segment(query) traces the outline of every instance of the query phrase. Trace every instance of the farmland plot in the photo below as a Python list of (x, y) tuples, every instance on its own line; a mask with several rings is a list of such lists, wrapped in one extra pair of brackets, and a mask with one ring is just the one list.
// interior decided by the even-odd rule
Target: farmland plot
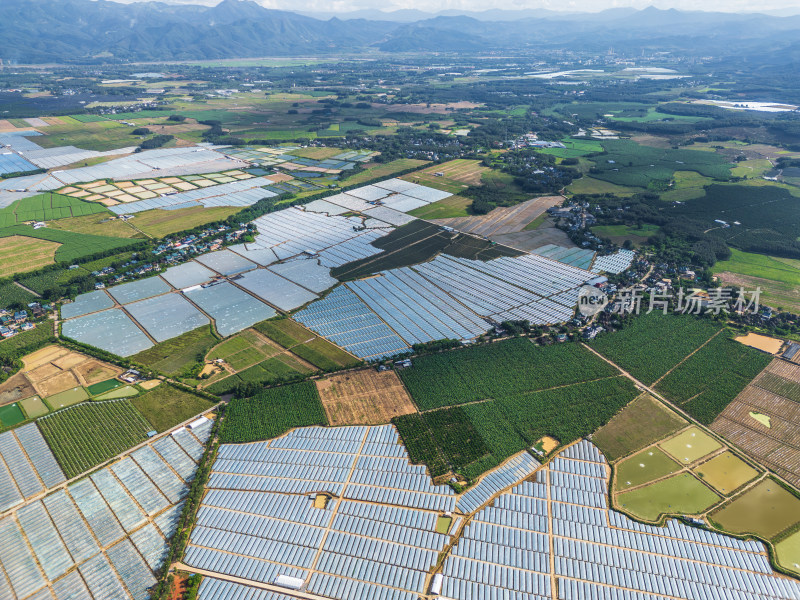
[(331, 426), (362, 424), (376, 424), (387, 423), (395, 416), (416, 412), (416, 408), (395, 371), (377, 372), (374, 368), (361, 369), (317, 380), (316, 385)]

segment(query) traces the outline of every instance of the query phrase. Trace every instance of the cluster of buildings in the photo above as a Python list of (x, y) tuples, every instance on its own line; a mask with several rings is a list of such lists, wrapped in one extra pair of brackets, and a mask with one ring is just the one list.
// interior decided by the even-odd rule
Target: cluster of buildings
[(3, 339), (12, 337), (21, 332), (36, 328), (34, 321), (44, 318), (53, 308), (51, 304), (42, 304), (38, 302), (33, 302), (28, 305), (28, 310), (15, 310), (0, 308), (0, 335)]

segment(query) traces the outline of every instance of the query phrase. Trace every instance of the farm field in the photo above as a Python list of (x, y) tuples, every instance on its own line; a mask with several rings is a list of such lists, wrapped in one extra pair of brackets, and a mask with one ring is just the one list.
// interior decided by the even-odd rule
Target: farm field
[(24, 422), (27, 418), (20, 407), (19, 403), (14, 403), (12, 404), (8, 404), (0, 407), (0, 428), (9, 428)]
[(767, 478), (738, 496), (710, 515), (710, 520), (721, 529), (736, 534), (755, 534), (763, 539), (771, 539), (786, 529), (800, 521), (800, 500), (774, 480)]
[(87, 202), (76, 198), (53, 193), (45, 193), (22, 199), (5, 208), (0, 209), (0, 228), (7, 227), (33, 221), (48, 221), (99, 214), (112, 216), (105, 207), (99, 204)]
[[(655, 389), (704, 424), (709, 425), (725, 408), (771, 360), (772, 356), (734, 341), (726, 331), (717, 336), (678, 366), (656, 384)], [(720, 369), (719, 364), (725, 364), (727, 369)]]
[(446, 219), (460, 217), (469, 217), (468, 208), (472, 201), (468, 198), (454, 195), (447, 198), (423, 206), (410, 211), (406, 214), (422, 219), (430, 220), (439, 219)]
[(797, 531), (775, 544), (777, 562), (784, 568), (797, 574), (800, 574), (800, 531)]
[(160, 343), (150, 348), (130, 357), (130, 360), (171, 376), (184, 375), (204, 362), (204, 358), (211, 348), (219, 342), (219, 338), (213, 332), (210, 325), (207, 325)]
[(60, 243), (32, 238), (20, 235), (14, 235), (9, 237), (0, 238), (0, 272), (7, 276), (34, 270), (55, 262), (55, 255)]
[(163, 432), (201, 413), (213, 408), (214, 403), (198, 395), (188, 392), (166, 383), (162, 384), (132, 400), (131, 403), (156, 431)]
[[(451, 467), (464, 478), (473, 479), (497, 465), (510, 456), (530, 446), (545, 436), (551, 436), (563, 445), (587, 435), (605, 423), (637, 394), (628, 379), (620, 377), (609, 377), (536, 391), (515, 391), (510, 389), (493, 400), (422, 412), (419, 420), (415, 414), (393, 419), (404, 441), (408, 438), (431, 440), (426, 446), (419, 441), (410, 443), (417, 449), (411, 454), (414, 461), (426, 463), (434, 476), (442, 475)], [(453, 423), (447, 427), (464, 428), (463, 438), (476, 439), (473, 429), (481, 440), (482, 452), (468, 457), (474, 462), (452, 461), (452, 451), (444, 447), (443, 434), (434, 423)], [(428, 434), (422, 431), (420, 423), (427, 423)], [(420, 405), (419, 400), (412, 389), (412, 397)], [(451, 460), (442, 462), (442, 457), (449, 456)], [(436, 415), (437, 421), (433, 421), (431, 415)], [(494, 365), (505, 364), (497, 361)], [(404, 370), (408, 372), (415, 366)]]
[(174, 210), (155, 209), (141, 212), (136, 214), (130, 225), (154, 238), (161, 238), (176, 232), (223, 220), (242, 209), (241, 208), (225, 206), (205, 208), (201, 206)]
[(648, 239), (658, 233), (660, 229), (657, 225), (643, 224), (639, 227), (634, 227), (623, 225), (614, 225), (598, 226), (592, 227), (592, 232), (599, 237), (610, 239), (614, 244), (622, 245), (626, 240), (630, 240), (637, 247), (647, 243)]
[(147, 439), (146, 433), (152, 428), (128, 400), (123, 400), (98, 403), (86, 403), (43, 417), (37, 422), (47, 442), (67, 477), (72, 478), (106, 461), (133, 446)]
[(25, 399), (19, 402), (19, 406), (21, 407), (27, 418), (37, 418), (48, 413), (49, 409), (45, 403), (37, 396), (33, 396)]
[(586, 156), (603, 151), (603, 146), (601, 142), (588, 139), (566, 138), (561, 141), (567, 148), (536, 148), (539, 152), (560, 158), (574, 158)]
[(731, 452), (726, 451), (697, 466), (693, 470), (695, 474), (719, 492), (727, 496), (758, 476), (758, 472)]
[(362, 363), (362, 361), (335, 345), (314, 333), (298, 323), (288, 318), (280, 318), (265, 321), (254, 325), (254, 329), (299, 357), (323, 371), (332, 371), (355, 366)]
[(730, 260), (716, 262), (712, 271), (724, 283), (749, 289), (761, 288), (761, 303), (774, 307), (780, 307), (785, 310), (800, 311), (800, 261), (796, 260), (751, 253), (732, 248)]
[(48, 228), (78, 233), (111, 237), (128, 238), (144, 238), (145, 236), (134, 228), (130, 223), (115, 218), (109, 219), (109, 213), (99, 213), (91, 215), (61, 219), (48, 223)]
[[(480, 185), (482, 175), (492, 169), (482, 165), (480, 160), (457, 159), (436, 165), (402, 176), (401, 179), (456, 194), (460, 193), (470, 185)], [(436, 173), (442, 173), (438, 177)]]
[(317, 389), (331, 426), (362, 424), (378, 424), (387, 423), (397, 416), (416, 412), (416, 408), (401, 381), (394, 371), (378, 372), (373, 368), (361, 369), (316, 380)]
[(281, 435), (290, 429), (296, 427), (328, 424), (315, 384), (311, 382), (303, 382), (284, 386), (266, 389), (251, 398), (232, 400), (226, 410), (226, 416), (220, 431), (220, 440), (224, 443), (243, 443), (268, 439)]
[(654, 447), (642, 451), (620, 462), (615, 465), (615, 489), (621, 491), (638, 486), (675, 473), (683, 469), (680, 465), (658, 448)]
[(800, 367), (775, 358), (717, 417), (710, 426), (712, 430), (740, 448), (759, 463), (771, 469), (794, 485), (800, 485), (800, 423), (798, 407), (800, 400)]
[(675, 171), (673, 175), (671, 187), (660, 195), (662, 200), (669, 202), (684, 202), (702, 197), (705, 193), (705, 187), (713, 183), (713, 179), (702, 175), (694, 171)]
[(387, 163), (380, 163), (373, 166), (369, 166), (362, 171), (344, 180), (341, 185), (350, 186), (360, 184), (378, 178), (389, 178), (399, 172), (412, 168), (420, 167), (428, 163), (427, 161), (412, 159), (397, 159)]
[[(79, 258), (112, 250), (119, 249), (138, 243), (137, 239), (122, 238), (84, 234), (49, 228), (43, 228), (35, 230), (26, 225), (15, 225), (7, 227), (0, 228), (0, 239), (15, 236), (20, 236), (53, 242), (60, 244), (56, 250), (54, 260), (58, 262), (71, 262)], [(16, 255), (20, 256), (21, 252)]]
[[(453, 218), (438, 218), (437, 223), (455, 228), (459, 231), (494, 238), (493, 236), (515, 233), (525, 230), (530, 223), (543, 216), (548, 208), (560, 205), (565, 199), (561, 196), (541, 196), (511, 207), (497, 207), (484, 216), (468, 216)], [(432, 205), (428, 206), (417, 210), (424, 210)]]
[[(648, 386), (655, 382), (722, 329), (719, 324), (692, 316), (665, 314), (655, 311), (649, 314), (639, 316), (622, 330), (614, 333), (600, 336), (591, 343), (592, 347)], [(652, 344), (653, 340), (658, 340), (658, 344)]]
[(661, 516), (666, 514), (687, 515), (694, 515), (703, 513), (720, 500), (719, 496), (690, 474), (686, 473), (681, 473), (644, 487), (618, 494), (616, 498), (616, 505), (621, 509), (639, 519), (652, 522), (658, 521)]
[(652, 180), (668, 182), (672, 180), (674, 172), (678, 170), (691, 170), (708, 177), (718, 180), (728, 180), (731, 175), (728, 161), (715, 153), (686, 150), (665, 149), (639, 145), (630, 140), (604, 140), (605, 153), (592, 157), (599, 172), (593, 172), (593, 178), (620, 185), (646, 188)]
[(48, 342), (55, 340), (53, 330), (47, 322), (38, 325), (33, 329), (28, 331), (22, 332), (8, 339), (0, 340), (0, 358), (16, 358), (22, 353), (29, 352), (40, 348)]
[(667, 440), (660, 443), (660, 447), (668, 453), (681, 464), (690, 464), (714, 452), (722, 447), (720, 443), (693, 425), (679, 434)]
[[(424, 410), (523, 393), (613, 376), (617, 374), (615, 369), (579, 345), (566, 344), (539, 348), (523, 337), (492, 344), (455, 350), (415, 358), (413, 367), (400, 371), (400, 376), (420, 409)], [(558, 363), (558, 370), (548, 367)]]
[(611, 462), (643, 448), (680, 430), (687, 424), (685, 420), (648, 394), (642, 394), (613, 417), (608, 424), (597, 430), (592, 436), (592, 440)]
[(573, 181), (570, 185), (565, 188), (566, 193), (570, 195), (585, 194), (614, 194), (622, 196), (630, 196), (637, 192), (642, 191), (641, 188), (625, 185), (620, 185), (592, 177), (593, 176), (586, 175)]

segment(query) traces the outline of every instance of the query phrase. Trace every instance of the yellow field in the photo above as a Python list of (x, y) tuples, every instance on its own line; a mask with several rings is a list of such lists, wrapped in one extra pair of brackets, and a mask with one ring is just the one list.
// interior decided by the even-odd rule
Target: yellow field
[(238, 207), (216, 207), (210, 208), (194, 207), (177, 210), (166, 210), (156, 209), (139, 213), (130, 222), (132, 226), (150, 236), (160, 238), (175, 232), (181, 231), (223, 219), (242, 210)]
[(124, 238), (145, 237), (126, 222), (118, 219), (109, 220), (112, 215), (105, 213), (98, 213), (98, 214), (62, 219), (49, 222), (47, 227), (78, 233)]
[(55, 242), (17, 235), (0, 238), (0, 273), (6, 276), (29, 271), (54, 263), (54, 255), (60, 244)]

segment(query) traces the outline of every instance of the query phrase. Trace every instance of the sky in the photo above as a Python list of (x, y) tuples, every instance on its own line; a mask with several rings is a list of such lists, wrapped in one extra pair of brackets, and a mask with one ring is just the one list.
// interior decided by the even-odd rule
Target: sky
[[(526, 9), (544, 9), (562, 12), (595, 12), (612, 8), (631, 7), (639, 9), (652, 5), (662, 9), (673, 8), (692, 11), (751, 12), (786, 11), (800, 14), (800, 3), (796, 0), (765, 0), (755, 3), (751, 0), (657, 0), (434, 0), (254, 0), (267, 8), (308, 12), (317, 10), (327, 13), (367, 10), (391, 11), (405, 9), (414, 9), (426, 12), (435, 12), (445, 10), (478, 11), (493, 9), (519, 10)], [(160, 0), (168, 3), (216, 5), (220, 0)], [(125, 3), (151, 0), (116, 0)]]

